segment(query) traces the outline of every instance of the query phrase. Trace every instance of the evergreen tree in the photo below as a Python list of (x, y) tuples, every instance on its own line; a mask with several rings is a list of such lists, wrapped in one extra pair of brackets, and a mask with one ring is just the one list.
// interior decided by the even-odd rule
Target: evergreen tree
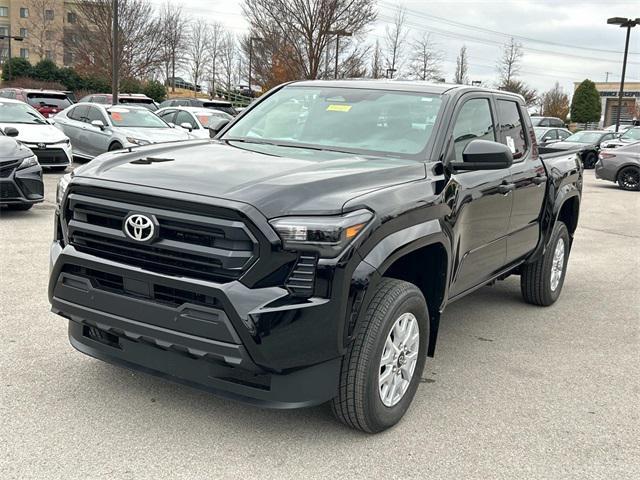
[(571, 105), (571, 121), (579, 123), (599, 122), (601, 114), (601, 100), (594, 83), (587, 78), (576, 88)]

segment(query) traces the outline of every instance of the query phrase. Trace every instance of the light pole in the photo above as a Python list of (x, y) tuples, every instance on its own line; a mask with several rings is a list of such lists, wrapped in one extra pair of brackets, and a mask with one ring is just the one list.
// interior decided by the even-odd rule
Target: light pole
[(248, 80), (250, 96), (252, 96), (253, 91), (252, 88), (252, 66), (253, 46), (253, 42), (255, 41), (259, 41), (262, 39), (258, 37), (250, 37), (249, 54), (249, 63)]
[(626, 70), (630, 33), (631, 29), (640, 23), (640, 18), (633, 19), (621, 17), (612, 17), (607, 20), (607, 24), (618, 25), (622, 28), (627, 28), (622, 70), (618, 102), (618, 106), (616, 118), (616, 125), (615, 132), (619, 131), (620, 120), (624, 90), (624, 85)]
[(24, 41), (22, 36), (11, 36), (10, 26), (8, 35), (0, 35), (0, 40), (8, 39), (8, 55), (7, 59), (8, 71), (8, 81), (12, 81), (12, 63), (11, 58), (12, 60), (11, 47), (11, 40), (20, 41)]
[(112, 103), (117, 106), (118, 102), (119, 80), (119, 32), (118, 9), (118, 0), (112, 0), (113, 19), (112, 20), (112, 44), (113, 48), (112, 57)]
[(335, 61), (334, 78), (337, 79), (338, 77), (338, 68), (339, 46), (339, 39), (342, 35), (342, 37), (351, 37), (352, 33), (345, 30), (338, 30), (334, 31), (330, 31), (327, 33), (336, 35), (336, 46)]

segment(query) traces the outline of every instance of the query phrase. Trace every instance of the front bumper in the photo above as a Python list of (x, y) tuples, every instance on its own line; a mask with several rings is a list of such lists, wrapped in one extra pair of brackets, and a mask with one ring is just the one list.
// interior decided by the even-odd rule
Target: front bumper
[(63, 142), (53, 144), (26, 144), (33, 152), (37, 157), (40, 164), (43, 168), (54, 167), (52, 168), (65, 167), (71, 165), (73, 157), (72, 149), (71, 145)]
[(276, 287), (250, 289), (236, 281), (223, 284), (153, 273), (77, 251), (73, 246), (55, 240), (51, 247), (49, 296), (53, 312), (69, 319), (69, 341), (79, 351), (97, 358), (207, 390), (226, 397), (271, 408), (297, 408), (323, 403), (336, 396), (341, 361), (340, 340), (336, 309), (328, 299), (313, 298), (303, 301), (289, 301), (286, 290)]
[(44, 201), (44, 186), (42, 178), (42, 171), (41, 166), (36, 166), (4, 173), (0, 178), (0, 205), (23, 204), (34, 204)]

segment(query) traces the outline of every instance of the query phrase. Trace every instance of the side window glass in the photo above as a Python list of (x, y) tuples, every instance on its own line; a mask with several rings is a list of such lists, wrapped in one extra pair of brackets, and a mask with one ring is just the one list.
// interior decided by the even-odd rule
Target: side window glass
[(468, 143), (475, 139), (479, 139), (495, 141), (495, 134), (491, 112), (490, 104), (488, 99), (481, 98), (470, 100), (464, 103), (457, 116), (453, 130), (453, 138), (456, 161), (463, 161), (462, 154)]
[(543, 139), (544, 140), (553, 140), (557, 139), (557, 130), (551, 130), (546, 133)]
[(500, 132), (501, 142), (508, 146), (512, 153), (515, 161), (523, 158), (527, 150), (527, 143), (522, 118), (518, 104), (514, 101), (498, 100), (498, 107), (500, 122)]
[(69, 112), (68, 117), (78, 121), (87, 121), (85, 120), (87, 113), (87, 111), (89, 107), (84, 105), (80, 105), (82, 106), (75, 107), (72, 111)]
[(159, 115), (165, 122), (170, 123), (175, 123), (173, 119), (174, 118), (175, 110), (166, 110), (168, 111), (161, 112)]
[(558, 130), (558, 135), (561, 140), (563, 140), (567, 138), (571, 135), (570, 133), (562, 130), (560, 130), (559, 132)]
[(95, 120), (99, 120), (103, 122), (106, 126), (106, 121), (104, 117), (98, 108), (93, 107), (89, 107), (86, 116), (87, 120), (85, 120), (89, 123), (90, 123)]
[(190, 124), (193, 129), (197, 129), (197, 126), (194, 119), (193, 118), (188, 112), (184, 111), (180, 111), (176, 114), (176, 118), (174, 123), (177, 125), (181, 125), (182, 123), (186, 123)]

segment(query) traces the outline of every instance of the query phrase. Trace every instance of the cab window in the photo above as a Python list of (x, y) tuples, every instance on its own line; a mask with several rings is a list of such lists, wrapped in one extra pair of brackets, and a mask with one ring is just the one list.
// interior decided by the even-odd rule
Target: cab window
[(456, 161), (463, 161), (462, 154), (468, 143), (476, 139), (495, 141), (495, 132), (489, 99), (482, 98), (468, 100), (464, 103), (457, 116), (453, 130), (453, 138)]
[(500, 123), (500, 141), (508, 147), (512, 153), (514, 161), (523, 159), (527, 150), (527, 141), (523, 124), (522, 117), (519, 106), (516, 102), (505, 100), (497, 100)]
[(183, 124), (183, 123), (187, 123), (190, 124), (193, 129), (194, 129), (198, 128), (196, 123), (191, 114), (185, 111), (178, 111), (178, 112), (175, 118), (175, 122), (174, 123), (179, 126)]

